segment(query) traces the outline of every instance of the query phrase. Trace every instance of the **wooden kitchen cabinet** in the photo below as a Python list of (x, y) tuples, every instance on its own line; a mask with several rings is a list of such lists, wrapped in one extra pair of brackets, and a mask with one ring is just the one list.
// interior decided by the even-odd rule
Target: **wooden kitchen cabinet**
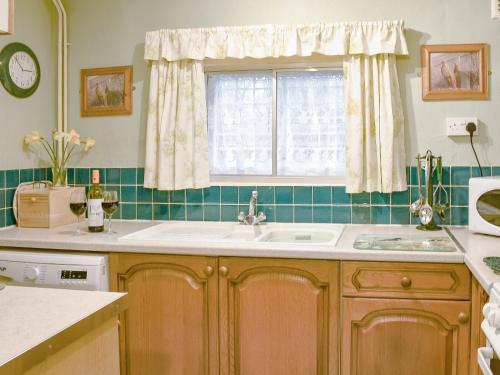
[(342, 309), (343, 314), (342, 339), (342, 375), (465, 375), (469, 374), (470, 358), (471, 292), (471, 275), (464, 264), (455, 264), (347, 261), (342, 263)]
[(150, 375), (154, 374), (171, 375), (187, 374), (192, 375), (218, 375), (217, 324), (217, 258), (197, 256), (130, 254), (110, 254), (110, 290), (128, 292), (128, 310), (121, 315), (120, 342), (121, 374)]
[(470, 301), (450, 301), (362, 298), (343, 298), (342, 375), (467, 375), (469, 370)]
[(339, 262), (329, 261), (252, 258), (219, 258), (219, 293), (220, 375), (333, 375), (339, 372), (338, 347), (339, 333)]
[(476, 360), (478, 348), (486, 346), (486, 339), (481, 329), (481, 324), (483, 320), (483, 315), (482, 311), (484, 304), (488, 301), (489, 297), (487, 293), (475, 278), (472, 279), (472, 295), (471, 299), (472, 303), (471, 316), (471, 347), (470, 356), (471, 360), (470, 367), (470, 375), (483, 375)]

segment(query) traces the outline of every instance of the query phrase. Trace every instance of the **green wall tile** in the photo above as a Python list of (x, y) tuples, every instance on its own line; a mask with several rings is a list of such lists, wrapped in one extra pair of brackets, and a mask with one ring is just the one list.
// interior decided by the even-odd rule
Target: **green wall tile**
[(293, 202), (293, 187), (285, 186), (276, 186), (275, 189), (275, 200), (276, 204), (292, 204)]
[(128, 185), (136, 185), (137, 177), (136, 168), (121, 168), (120, 171), (120, 176), (121, 184)]
[(121, 217), (122, 219), (131, 220), (135, 220), (137, 217), (137, 207), (135, 203), (123, 203), (119, 206), (121, 206)]
[(105, 178), (106, 184), (120, 184), (120, 169), (118, 168), (107, 168), (106, 171), (106, 180)]
[(315, 205), (317, 206), (313, 206), (313, 222), (316, 223), (331, 223), (332, 221), (332, 207), (327, 205), (328, 206), (319, 206)]
[(154, 204), (153, 207), (153, 219), (156, 220), (161, 220), (166, 221), (164, 220), (169, 220), (169, 205), (167, 204)]
[(137, 219), (142, 220), (152, 220), (153, 218), (153, 209), (152, 204), (146, 204), (140, 203), (138, 204), (137, 205)]
[(221, 219), (221, 206), (219, 205), (205, 204), (203, 208), (204, 221), (220, 221)]
[(289, 205), (277, 205), (275, 209), (275, 221), (278, 222), (285, 222), (292, 223), (293, 221), (293, 206)]
[(202, 203), (203, 199), (203, 189), (187, 189), (186, 192), (186, 201), (189, 203)]
[(410, 205), (409, 190), (405, 190), (407, 191), (396, 192), (392, 193), (391, 200), (391, 204), (394, 205)]
[(371, 209), (371, 223), (374, 224), (390, 224), (390, 211), (389, 206), (372, 206)]
[[(219, 186), (211, 186), (213, 187), (205, 188), (203, 190), (203, 195), (204, 203), (218, 203), (220, 202), (221, 192), (221, 187)], [(235, 188), (236, 190), (236, 197), (237, 195), (237, 188)], [(236, 200), (234, 203), (237, 203), (237, 197)]]
[[(256, 186), (240, 186), (238, 189), (239, 198), (238, 202), (241, 204), (248, 204), (252, 196), (252, 191), (258, 190)], [(221, 191), (221, 196), (224, 196), (224, 191), (225, 190)]]
[(405, 207), (391, 207), (391, 224), (398, 224), (403, 225), (410, 224), (410, 215), (409, 208)]
[[(220, 195), (221, 193), (221, 202), (224, 203), (238, 203), (238, 188), (234, 186), (223, 186), (222, 185)], [(248, 199), (250, 200), (250, 196)]]
[(6, 187), (9, 188), (17, 188), (17, 187), (19, 184), (19, 170), (15, 169), (17, 170), (9, 170), (5, 171), (6, 177)]
[[(294, 186), (293, 191), (294, 189), (294, 203), (297, 204), (312, 204), (312, 187), (304, 186)], [(312, 221), (312, 217), (311, 215), (311, 219)]]
[(307, 206), (295, 205), (294, 208), (294, 222), (299, 223), (312, 223), (312, 206)]
[(370, 202), (370, 195), (371, 194), (363, 192), (365, 193), (354, 194), (353, 193), (351, 198), (352, 200), (352, 204), (369, 204)]
[(370, 194), (371, 204), (384, 205), (390, 205), (391, 203), (391, 194), (385, 193), (374, 192)]
[(173, 203), (185, 203), (186, 201), (186, 190), (175, 190), (170, 192), (170, 202)]
[(202, 221), (203, 219), (203, 209), (201, 204), (192, 204), (186, 206), (187, 212), (187, 220), (190, 221)]
[(313, 203), (316, 204), (331, 204), (332, 200), (332, 188), (328, 186), (315, 186), (317, 187), (313, 187)]
[(333, 206), (332, 209), (332, 222), (335, 223), (345, 223), (343, 224), (351, 223), (351, 207), (349, 206)]
[(136, 202), (137, 196), (137, 190), (136, 186), (122, 186), (121, 189), (121, 198), (123, 202)]
[(182, 221), (186, 220), (186, 206), (183, 204), (171, 204), (170, 207), (170, 220), (173, 220)]
[(238, 206), (236, 205), (222, 205), (221, 208), (221, 221), (230, 222), (235, 222), (237, 221), (238, 211)]
[(21, 169), (19, 172), (20, 179), (20, 183), (29, 182), (33, 181), (34, 180), (34, 176), (33, 169), (29, 168), (31, 169)]
[(451, 169), (451, 185), (458, 186), (468, 186), (469, 180), (471, 176), (471, 168), (467, 166), (452, 166)]
[(143, 186), (137, 186), (137, 202), (152, 203), (153, 199), (153, 190), (148, 188), (144, 188)]
[(158, 203), (169, 203), (169, 192), (167, 191), (155, 189), (153, 189), (153, 202)]
[(341, 204), (351, 204), (351, 195), (346, 193), (346, 189), (345, 186), (334, 186), (332, 189), (332, 203), (336, 205)]
[(263, 204), (273, 204), (275, 203), (275, 199), (274, 192), (275, 194), (274, 187), (272, 186), (260, 186), (262, 187), (257, 187), (258, 195), (258, 203)]
[(352, 209), (352, 223), (355, 224), (370, 224), (371, 221), (370, 216), (370, 207), (360, 206), (353, 206)]

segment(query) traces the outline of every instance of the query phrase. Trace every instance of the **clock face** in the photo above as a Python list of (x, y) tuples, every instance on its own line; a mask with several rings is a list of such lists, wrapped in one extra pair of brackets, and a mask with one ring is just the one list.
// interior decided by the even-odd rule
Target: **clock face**
[(32, 95), (37, 89), (39, 85), (41, 76), (39, 63), (35, 54), (29, 47), (21, 43), (15, 42), (7, 45), (0, 52), (0, 80), (5, 89), (12, 95), (19, 98), (26, 98)]
[(11, 79), (15, 85), (22, 89), (28, 89), (32, 87), (36, 83), (36, 79), (38, 74), (36, 65), (32, 57), (27, 53), (23, 51), (18, 51), (13, 54), (10, 58), (8, 68)]

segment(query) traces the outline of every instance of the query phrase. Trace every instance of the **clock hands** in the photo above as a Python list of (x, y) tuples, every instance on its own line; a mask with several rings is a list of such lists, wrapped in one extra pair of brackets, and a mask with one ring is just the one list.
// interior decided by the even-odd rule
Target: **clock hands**
[(18, 56), (14, 56), (14, 58), (17, 63), (23, 72), (32, 72), (32, 70), (28, 70), (23, 68), (23, 67), (19, 61), (17, 57)]

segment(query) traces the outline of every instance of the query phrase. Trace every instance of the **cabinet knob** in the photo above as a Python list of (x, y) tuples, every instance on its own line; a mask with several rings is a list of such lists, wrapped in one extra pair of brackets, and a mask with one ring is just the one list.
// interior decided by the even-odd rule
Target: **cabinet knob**
[(37, 199), (36, 197), (31, 197), (31, 202), (34, 203), (38, 200)]
[(221, 266), (219, 269), (219, 273), (223, 276), (227, 276), (229, 272), (229, 271), (228, 267), (224, 266)]
[(401, 280), (401, 286), (404, 288), (409, 288), (411, 286), (412, 282), (410, 278), (405, 276)]
[(214, 270), (212, 266), (208, 265), (204, 270), (205, 275), (207, 276), (211, 276), (213, 274)]
[(466, 313), (462, 312), (460, 313), (459, 313), (458, 317), (458, 321), (463, 324), (467, 323), (469, 320), (469, 315)]

